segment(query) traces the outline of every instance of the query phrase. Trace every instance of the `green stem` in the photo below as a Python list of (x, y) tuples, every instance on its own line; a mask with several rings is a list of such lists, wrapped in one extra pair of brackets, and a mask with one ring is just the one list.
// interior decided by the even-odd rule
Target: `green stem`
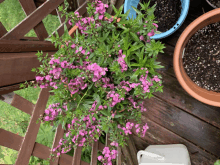
[(89, 89), (89, 87), (87, 90), (80, 100), (76, 108), (76, 110), (79, 106), (82, 100), (85, 96), (87, 93)]

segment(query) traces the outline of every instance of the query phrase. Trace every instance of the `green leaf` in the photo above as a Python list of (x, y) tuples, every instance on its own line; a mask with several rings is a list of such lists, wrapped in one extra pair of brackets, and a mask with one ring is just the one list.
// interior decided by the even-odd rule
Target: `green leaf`
[(138, 15), (143, 15), (138, 9), (132, 6), (131, 6), (136, 12)]
[(145, 10), (145, 6), (141, 3), (139, 2), (140, 7), (141, 5), (142, 10)]
[(112, 16), (108, 13), (106, 11), (105, 15), (109, 20)]
[(218, 160), (213, 164), (216, 165), (220, 165), (220, 160)]
[(103, 115), (108, 116), (109, 116), (109, 112), (105, 109), (100, 111)]
[(115, 115), (114, 118), (119, 118), (123, 116), (124, 115)]
[(130, 33), (136, 42), (139, 42), (140, 41), (138, 37), (135, 33), (131, 32)]
[(144, 46), (143, 44), (139, 44), (139, 45), (132, 46), (129, 50), (130, 52), (135, 51), (139, 49)]
[(32, 72), (36, 72), (36, 68), (32, 68), (31, 72), (32, 70)]
[(112, 7), (115, 13), (119, 12), (118, 11), (113, 4)]
[(137, 63), (133, 63), (133, 64), (130, 65), (132, 66), (141, 66), (141, 65)]
[(163, 32), (157, 31), (156, 30), (155, 34), (161, 34)]
[(103, 125), (103, 131), (107, 133), (108, 133), (109, 127), (108, 125)]

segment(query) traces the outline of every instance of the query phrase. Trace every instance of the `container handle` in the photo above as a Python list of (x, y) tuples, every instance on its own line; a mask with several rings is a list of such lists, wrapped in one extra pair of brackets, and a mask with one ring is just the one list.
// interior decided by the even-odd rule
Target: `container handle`
[(143, 150), (139, 150), (141, 151), (138, 151), (137, 156), (138, 162), (140, 165), (140, 159), (142, 155), (145, 155), (154, 160), (164, 161), (165, 159), (166, 158), (162, 156), (154, 153), (148, 152)]

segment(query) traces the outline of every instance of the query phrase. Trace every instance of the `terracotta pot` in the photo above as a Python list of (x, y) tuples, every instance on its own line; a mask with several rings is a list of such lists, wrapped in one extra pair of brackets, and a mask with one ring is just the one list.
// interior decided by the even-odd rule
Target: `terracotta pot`
[(183, 63), (182, 58), (183, 51), (187, 43), (191, 37), (196, 32), (200, 29), (210, 24), (220, 21), (220, 8), (218, 8), (204, 14), (191, 23), (183, 32), (177, 42), (176, 46), (175, 46), (173, 62), (174, 64), (174, 69), (177, 79), (181, 85), (186, 91), (188, 93), (193, 97), (202, 102), (210, 105), (220, 107), (220, 93), (212, 92), (214, 91), (209, 91), (198, 86), (189, 78), (185, 71), (183, 67)]

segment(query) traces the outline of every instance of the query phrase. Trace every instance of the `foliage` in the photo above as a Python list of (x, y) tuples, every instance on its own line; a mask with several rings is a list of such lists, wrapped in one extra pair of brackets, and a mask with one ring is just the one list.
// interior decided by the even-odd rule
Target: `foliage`
[(218, 160), (213, 164), (216, 165), (220, 165), (220, 160)]
[[(90, 17), (82, 18), (78, 12), (72, 13), (66, 13), (66, 10), (61, 7), (59, 8), (67, 18), (71, 18), (69, 24), (78, 26), (75, 37), (71, 39), (66, 28), (63, 37), (59, 37), (58, 33), (49, 39), (54, 45), (60, 49), (51, 57), (43, 56), (43, 52), (38, 52), (38, 58), (42, 63), (41, 67), (31, 69), (39, 74), (36, 78), (36, 82), (35, 87), (45, 88), (50, 87), (50, 92), (54, 92), (54, 103), (47, 108), (41, 119), (46, 125), (54, 124), (53, 131), (60, 123), (64, 129), (67, 124), (68, 131), (60, 141), (58, 146), (53, 149), (54, 153), (56, 150), (58, 156), (62, 153), (66, 153), (78, 146), (82, 146), (87, 149), (95, 139), (96, 142), (103, 133), (109, 133), (110, 137), (111, 145), (104, 148), (102, 154), (98, 158), (99, 162), (112, 164), (117, 154), (116, 146), (125, 146), (126, 135), (131, 134), (132, 127), (143, 137), (148, 128), (147, 124), (140, 128), (141, 112), (147, 111), (144, 107), (142, 99), (151, 98), (153, 92), (162, 92), (162, 84), (161, 75), (156, 72), (156, 69), (163, 67), (156, 62), (157, 54), (163, 51), (164, 45), (149, 38), (155, 34), (158, 26), (154, 20), (153, 22), (155, 6), (149, 9), (148, 4), (141, 4), (142, 8), (147, 11), (146, 14), (142, 14), (138, 9), (134, 8), (138, 15), (135, 19), (127, 19), (128, 12), (122, 15), (123, 5), (118, 10), (113, 6), (115, 13), (114, 17), (105, 12), (108, 5), (96, 0), (88, 4), (87, 10)], [(135, 120), (138, 124), (131, 123), (129, 120)], [(88, 150), (84, 149), (85, 153)]]

